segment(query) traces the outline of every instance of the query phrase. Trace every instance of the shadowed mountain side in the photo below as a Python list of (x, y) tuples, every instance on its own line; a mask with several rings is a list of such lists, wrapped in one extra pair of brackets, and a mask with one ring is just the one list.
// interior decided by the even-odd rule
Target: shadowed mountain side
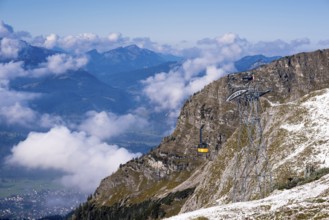
[(87, 70), (95, 75), (101, 79), (107, 80), (107, 76), (116, 74), (122, 72), (127, 72), (135, 70), (147, 68), (155, 66), (171, 61), (177, 61), (181, 59), (178, 57), (160, 54), (147, 49), (142, 49), (135, 45), (129, 45), (131, 46), (121, 47), (102, 53), (100, 53), (96, 50), (89, 51), (87, 54), (89, 57), (89, 61), (87, 65)]
[(158, 73), (164, 72), (166, 73), (168, 72), (179, 65), (177, 62), (166, 62), (159, 65), (150, 67), (148, 68), (139, 69), (126, 72), (122, 72), (107, 76), (101, 79), (109, 85), (111, 85), (116, 88), (125, 89), (129, 90), (131, 92), (140, 92), (142, 89), (141, 80), (145, 80), (149, 77), (153, 76)]
[(40, 79), (17, 79), (10, 84), (12, 88), (18, 91), (24, 91), (28, 92), (41, 93), (41, 97), (32, 101), (31, 106), (39, 112), (56, 114), (64, 116), (77, 115), (82, 115), (86, 112), (91, 110), (102, 111), (111, 111), (115, 113), (123, 113), (133, 106), (133, 100), (129, 97), (127, 93), (122, 90), (114, 88), (101, 82), (92, 75), (85, 71), (81, 70), (79, 71), (72, 71), (62, 75), (50, 76)]
[(16, 62), (20, 61), (24, 61), (24, 66), (28, 68), (32, 68), (38, 66), (38, 64), (42, 63), (47, 61), (47, 57), (60, 53), (64, 53), (63, 52), (56, 50), (52, 50), (41, 47), (33, 46), (24, 41), (20, 40), (18, 43), (20, 45), (20, 49), (17, 57), (13, 59), (11, 58), (5, 58), (0, 56), (0, 62), (8, 62), (12, 61)]

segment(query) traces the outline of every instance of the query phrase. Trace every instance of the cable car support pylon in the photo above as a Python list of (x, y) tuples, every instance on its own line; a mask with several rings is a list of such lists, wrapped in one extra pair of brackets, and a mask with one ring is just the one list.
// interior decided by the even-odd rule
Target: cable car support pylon
[(263, 131), (261, 124), (260, 117), (261, 112), (260, 97), (271, 91), (269, 90), (259, 91), (252, 77), (249, 81), (247, 86), (234, 92), (225, 100), (229, 102), (233, 101), (236, 102), (238, 111), (240, 124), (239, 127), (237, 143), (237, 149), (241, 150), (235, 153), (234, 160), (235, 164), (233, 182), (233, 193), (232, 198), (233, 202), (245, 201), (258, 198), (263, 198), (270, 192), (272, 183), (272, 177), (268, 162), (267, 149), (262, 137)]

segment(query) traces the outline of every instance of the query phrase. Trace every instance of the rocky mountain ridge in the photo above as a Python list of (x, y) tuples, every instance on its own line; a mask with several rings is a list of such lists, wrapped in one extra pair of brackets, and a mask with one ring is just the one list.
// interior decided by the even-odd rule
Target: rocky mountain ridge
[[(274, 190), (268, 197), (257, 200), (226, 204), (225, 197), (221, 197), (217, 194), (213, 195), (206, 191), (207, 186), (213, 183), (216, 177), (215, 173), (210, 169), (208, 175), (204, 180), (197, 188), (195, 192), (201, 194), (211, 195), (214, 207), (203, 209), (177, 216), (170, 219), (194, 219), (203, 217), (209, 219), (240, 219), (244, 218), (261, 219), (328, 219), (329, 215), (328, 210), (329, 206), (328, 199), (328, 192), (329, 168), (329, 147), (328, 143), (329, 119), (329, 89), (318, 90), (302, 97), (295, 101), (281, 104), (269, 103), (270, 105), (264, 116), (267, 122), (264, 131), (269, 149), (270, 161), (276, 184), (272, 186)], [(220, 166), (220, 160), (215, 160), (212, 164), (216, 171)], [(190, 208), (189, 204), (185, 203), (184, 207)], [(194, 201), (193, 195), (188, 201)], [(220, 193), (220, 186), (224, 184), (219, 184), (218, 191)]]
[(130, 46), (120, 47), (101, 53), (96, 50), (91, 50), (85, 54), (89, 57), (89, 61), (86, 67), (88, 71), (94, 74), (99, 78), (107, 82), (109, 76), (121, 73), (132, 71), (140, 69), (145, 69), (163, 64), (169, 62), (175, 62), (181, 59), (172, 55), (166, 55), (152, 51), (147, 49), (141, 48), (136, 45), (128, 45)]
[[(262, 99), (263, 111), (261, 121), (264, 128), (264, 138), (267, 145), (269, 160), (273, 168), (273, 185), (283, 184), (291, 178), (301, 175), (307, 163), (296, 164), (299, 160), (291, 163), (301, 168), (294, 172), (286, 169), (288, 162), (274, 168), (277, 162), (290, 155), (296, 144), (285, 145), (278, 141), (283, 141), (287, 134), (278, 129), (278, 123), (272, 115), (284, 115), (283, 120), (292, 120), (286, 112), (286, 108), (271, 111), (271, 103), (282, 104), (292, 102), (314, 91), (329, 87), (329, 50), (320, 50), (310, 53), (302, 53), (283, 58), (249, 72), (245, 72), (229, 75), (210, 84), (189, 99), (182, 108), (175, 131), (161, 142), (160, 146), (143, 156), (135, 159), (120, 167), (118, 171), (103, 180), (94, 194), (85, 205), (79, 208), (74, 216), (79, 219), (83, 219), (88, 215), (96, 219), (107, 216), (118, 219), (138, 218), (142, 215), (153, 219), (167, 217), (183, 212), (194, 210), (203, 207), (210, 206), (219, 199), (223, 204), (232, 202), (233, 168), (236, 164), (233, 157), (244, 149), (238, 147), (237, 142), (238, 115), (235, 104), (226, 101), (227, 97), (235, 91), (244, 87), (245, 83), (242, 76), (252, 75), (259, 88), (270, 88), (272, 92), (266, 95), (266, 99)], [(204, 137), (210, 147), (211, 155), (207, 157), (198, 155), (195, 147), (198, 143), (200, 125), (204, 125)], [(256, 195), (252, 198), (259, 198), (255, 184), (250, 183), (247, 194)], [(280, 157), (274, 156), (277, 151), (281, 151)], [(310, 164), (317, 168), (317, 162)], [(144, 212), (145, 208), (149, 208), (149, 212)], [(295, 116), (292, 110), (291, 117)]]

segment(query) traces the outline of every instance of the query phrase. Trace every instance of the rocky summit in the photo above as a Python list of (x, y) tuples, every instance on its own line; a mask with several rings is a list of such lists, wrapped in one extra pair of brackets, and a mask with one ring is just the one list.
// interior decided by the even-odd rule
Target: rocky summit
[[(242, 161), (248, 161), (248, 156), (246, 152), (247, 142), (241, 127), (236, 103), (227, 101), (229, 95), (246, 87), (251, 82), (245, 79), (252, 79), (254, 85), (262, 91), (269, 88), (270, 92), (260, 98), (261, 109), (260, 116), (260, 122), (262, 129), (262, 144), (266, 146), (266, 166), (270, 168), (271, 180), (265, 195), (260, 194), (256, 181), (246, 180), (244, 190), (247, 200), (260, 199), (269, 195), (275, 191), (290, 188), (311, 181), (327, 173), (329, 148), (327, 134), (329, 117), (326, 104), (320, 107), (319, 103), (326, 103), (329, 84), (329, 50), (321, 50), (309, 53), (302, 53), (280, 59), (266, 65), (261, 66), (249, 72), (242, 72), (228, 75), (208, 85), (202, 90), (188, 99), (181, 110), (174, 132), (169, 136), (164, 138), (159, 146), (143, 156), (136, 158), (121, 166), (115, 173), (104, 179), (93, 195), (71, 215), (73, 219), (159, 219), (202, 208), (218, 205), (229, 204), (234, 207), (235, 195), (243, 192), (238, 191), (234, 192), (234, 186), (243, 176), (238, 177), (234, 176), (244, 169)], [(197, 153), (201, 125), (203, 127), (203, 140), (208, 144), (209, 154)], [(260, 165), (259, 170), (266, 169)]]

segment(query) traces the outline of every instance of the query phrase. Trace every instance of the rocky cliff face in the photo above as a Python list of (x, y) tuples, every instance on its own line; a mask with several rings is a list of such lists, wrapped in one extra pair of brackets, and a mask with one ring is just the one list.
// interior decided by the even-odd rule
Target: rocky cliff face
[[(187, 100), (181, 111), (176, 128), (172, 135), (165, 138), (158, 147), (142, 157), (133, 160), (124, 165), (114, 174), (104, 179), (92, 197), (87, 203), (76, 211), (75, 217), (79, 219), (90, 218), (94, 219), (107, 217), (115, 219), (144, 218), (161, 218), (207, 206), (211, 206), (218, 198), (223, 203), (232, 202), (233, 174), (233, 169), (242, 169), (235, 159), (237, 154), (241, 153), (243, 158), (243, 146), (237, 144), (237, 130), (239, 126), (238, 115), (235, 103), (225, 101), (231, 93), (246, 86), (241, 76), (254, 75), (254, 80), (260, 89), (271, 88), (271, 92), (261, 99), (263, 110), (261, 118), (261, 123), (264, 129), (264, 142), (268, 147), (268, 156), (273, 176), (273, 185), (283, 184), (288, 179), (302, 175), (306, 165), (320, 167), (320, 160), (301, 160), (317, 150), (311, 151), (306, 147), (302, 148), (296, 147), (302, 142), (313, 138), (301, 136), (293, 141), (289, 138), (292, 131), (288, 129), (295, 126), (295, 121), (302, 120), (297, 117), (311, 111), (301, 107), (294, 109), (293, 103), (305, 95), (317, 90), (327, 88), (329, 84), (329, 49), (310, 53), (303, 53), (281, 59), (251, 71), (228, 75), (208, 85), (204, 89)], [(195, 147), (199, 141), (199, 128), (204, 124), (203, 135), (209, 145), (210, 155), (198, 155)], [(257, 188), (254, 184), (250, 183), (247, 190), (250, 195), (257, 195)], [(313, 147), (316, 140), (308, 144)], [(285, 130), (283, 122), (288, 122)], [(290, 155), (305, 155), (299, 157)]]
[[(197, 219), (202, 217), (209, 219), (328, 219), (329, 215), (329, 184), (329, 159), (329, 88), (310, 93), (294, 101), (281, 104), (269, 103), (270, 105), (262, 116), (264, 125), (264, 138), (268, 146), (268, 155), (272, 170), (274, 183), (271, 193), (265, 198), (257, 200), (226, 204), (230, 199), (233, 193), (228, 193), (232, 188), (232, 168), (237, 163), (230, 155), (229, 146), (234, 146), (229, 139), (223, 150), (223, 154), (213, 161), (203, 182), (199, 184), (194, 193), (183, 206), (184, 211), (199, 209), (197, 211), (189, 212), (169, 219)], [(258, 187), (252, 186), (248, 188), (249, 193)], [(208, 205), (213, 207), (199, 210), (200, 206), (206, 207)], [(215, 190), (208, 186), (216, 186)], [(227, 161), (226, 156), (232, 159)], [(233, 153), (239, 154), (240, 150)]]

